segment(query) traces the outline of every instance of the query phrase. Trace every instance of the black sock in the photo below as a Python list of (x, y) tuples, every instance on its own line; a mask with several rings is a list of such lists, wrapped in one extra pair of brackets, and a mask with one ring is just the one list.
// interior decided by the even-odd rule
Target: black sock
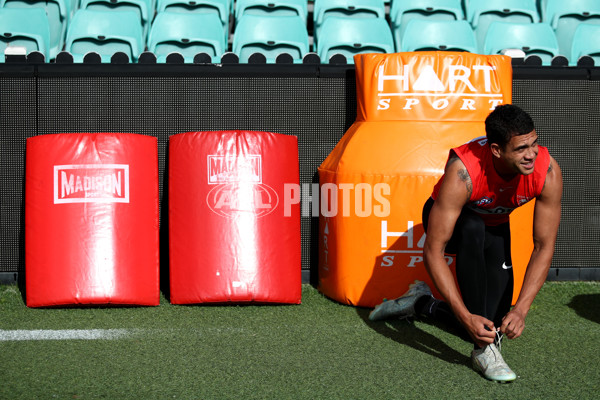
[(416, 315), (420, 315), (431, 316), (431, 309), (433, 304), (436, 300), (436, 299), (429, 295), (425, 295), (420, 297), (420, 298), (416, 300), (414, 310), (415, 308)]
[[(415, 304), (415, 310), (417, 315), (428, 317), (432, 319), (456, 330), (460, 336), (467, 340), (471, 340), (467, 332), (457, 319), (447, 303), (442, 300), (437, 299), (432, 296), (426, 295), (418, 299)], [(475, 348), (480, 348), (476, 346)]]

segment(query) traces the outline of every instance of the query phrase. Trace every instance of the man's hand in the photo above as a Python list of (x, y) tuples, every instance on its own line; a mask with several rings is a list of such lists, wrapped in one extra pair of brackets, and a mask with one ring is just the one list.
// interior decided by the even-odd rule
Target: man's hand
[(525, 325), (525, 317), (522, 313), (515, 309), (509, 311), (503, 319), (500, 331), (506, 335), (509, 339), (513, 339), (519, 337), (522, 333), (524, 329)]
[(496, 336), (496, 329), (494, 326), (493, 322), (485, 318), (485, 317), (473, 314), (469, 314), (462, 322), (468, 333), (479, 347), (484, 347), (489, 344), (493, 343)]

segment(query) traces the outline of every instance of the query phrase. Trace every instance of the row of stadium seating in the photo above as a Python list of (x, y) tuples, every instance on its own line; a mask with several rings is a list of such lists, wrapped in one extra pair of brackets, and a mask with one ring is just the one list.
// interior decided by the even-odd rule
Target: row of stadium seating
[(253, 53), (262, 53), (268, 62), (274, 62), (280, 53), (289, 53), (293, 62), (300, 62), (310, 52), (316, 53), (322, 62), (328, 62), (333, 55), (342, 53), (350, 63), (353, 54), (369, 52), (385, 52), (425, 50), (455, 50), (494, 55), (506, 49), (517, 49), (520, 55), (538, 55), (547, 66), (560, 54), (575, 66), (582, 55), (592, 56), (596, 65), (600, 65), (600, 0), (495, 0), (421, 0), (315, 0), (188, 0), (21, 0), (0, 0), (0, 51), (4, 52), (7, 46), (24, 46), (27, 52), (39, 51), (51, 62), (63, 50), (71, 54), (75, 62), (80, 62), (89, 51), (100, 53), (102, 62), (109, 62), (114, 53), (123, 51), (133, 63), (146, 50), (155, 54), (159, 62), (164, 62), (171, 52), (181, 53), (185, 62), (193, 62), (195, 54), (206, 53), (217, 64), (228, 51), (236, 54), (241, 62), (247, 62)]

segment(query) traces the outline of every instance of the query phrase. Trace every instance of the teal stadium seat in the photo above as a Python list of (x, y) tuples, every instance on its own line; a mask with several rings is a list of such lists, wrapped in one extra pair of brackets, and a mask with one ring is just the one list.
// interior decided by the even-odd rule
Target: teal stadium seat
[(411, 19), (443, 20), (444, 21), (464, 19), (463, 9), (461, 4), (461, 0), (419, 0), (407, 1), (397, 0), (392, 2), (390, 10), (390, 19), (393, 25), (397, 27), (401, 27), (407, 24)]
[(138, 16), (139, 21), (138, 24), (141, 24), (143, 28), (143, 35), (146, 39), (150, 24), (154, 15), (154, 0), (80, 0), (80, 9), (99, 11), (126, 11), (135, 12)]
[(72, 0), (0, 0), (0, 8), (27, 8), (38, 7), (44, 9), (47, 15), (50, 32), (50, 44), (48, 60), (53, 60), (59, 52), (63, 49), (67, 26), (69, 21), (72, 16)]
[(318, 32), (324, 21), (329, 17), (341, 17), (364, 18), (377, 18), (384, 19), (386, 16), (385, 4), (383, 0), (315, 0), (313, 10), (313, 26), (314, 36), (318, 36)]
[(594, 61), (595, 66), (600, 66), (600, 25), (596, 24), (592, 24), (580, 23), (574, 33), (571, 51), (569, 59), (571, 65), (576, 65), (580, 57), (585, 56), (590, 56)]
[(115, 52), (124, 52), (132, 62), (136, 62), (138, 57), (145, 50), (145, 43), (143, 39), (143, 30), (137, 13), (129, 11), (109, 11), (77, 10), (68, 28), (65, 49), (72, 54), (75, 62), (82, 62), (85, 54), (92, 51), (100, 54), (103, 62), (110, 62), (110, 59)]
[(227, 40), (228, 39), (229, 25), (229, 21), (232, 10), (232, 2), (229, 0), (158, 0), (157, 7), (157, 14), (164, 12), (195, 13), (204, 14), (216, 14), (220, 20)]
[(156, 17), (150, 30), (148, 41), (148, 50), (156, 55), (158, 63), (165, 63), (168, 54), (175, 52), (182, 54), (186, 63), (192, 63), (195, 55), (199, 53), (205, 53), (211, 56), (212, 62), (216, 63), (220, 62), (220, 58), (226, 50), (226, 43), (221, 20), (217, 14), (185, 13), (160, 12)]
[(600, 0), (546, 0), (546, 6), (544, 14), (544, 21), (550, 24), (554, 30), (558, 41), (560, 51), (562, 55), (569, 56), (574, 33), (580, 23), (584, 22), (590, 24), (600, 24)]
[(328, 63), (331, 57), (336, 54), (341, 54), (345, 56), (349, 64), (354, 64), (353, 56), (357, 54), (368, 53), (393, 53), (395, 50), (391, 30), (386, 20), (381, 18), (328, 17), (324, 22), (319, 33), (316, 51), (320, 58), (322, 63)]
[(50, 32), (49, 21), (43, 8), (35, 8), (0, 8), (0, 51), (2, 55), (0, 57), (0, 63), (5, 61), (4, 53), (8, 46), (17, 46), (25, 48), (27, 54), (37, 50), (48, 59), (49, 53)]
[(306, 24), (308, 12), (308, 0), (236, 0), (235, 7), (235, 16), (236, 24), (242, 16), (247, 15), (270, 16), (300, 16)]
[(502, 21), (516, 23), (536, 23), (540, 22), (540, 18), (535, 0), (497, 0), (493, 1), (485, 0), (469, 0), (467, 8), (467, 19), (471, 24), (475, 32), (479, 48), (483, 49), (483, 44), (487, 30), (490, 24), (495, 21)]
[(430, 50), (457, 51), (463, 51), (477, 53), (477, 45), (474, 33), (470, 25), (466, 20), (448, 21), (414, 19), (409, 21), (403, 35), (400, 39), (400, 51), (426, 51)]
[(405, 30), (411, 20), (416, 19), (423, 19), (431, 21), (449, 21), (464, 20), (464, 15), (460, 0), (425, 0), (403, 1), (396, 0), (392, 2), (390, 13), (391, 26), (397, 48), (398, 48)]
[(526, 56), (533, 55), (539, 56), (542, 60), (542, 65), (550, 65), (553, 58), (559, 54), (558, 42), (554, 33), (550, 25), (544, 23), (522, 24), (496, 21), (490, 24), (484, 43), (483, 54), (499, 54), (506, 49), (518, 49), (523, 50)]
[(278, 55), (282, 53), (287, 53), (291, 55), (295, 63), (301, 63), (303, 58), (309, 51), (309, 37), (306, 25), (302, 17), (298, 16), (247, 15), (243, 15), (239, 21), (234, 31), (232, 49), (233, 53), (237, 54), (241, 63), (246, 63), (251, 55), (255, 53), (260, 53), (264, 55), (269, 63), (275, 62)]

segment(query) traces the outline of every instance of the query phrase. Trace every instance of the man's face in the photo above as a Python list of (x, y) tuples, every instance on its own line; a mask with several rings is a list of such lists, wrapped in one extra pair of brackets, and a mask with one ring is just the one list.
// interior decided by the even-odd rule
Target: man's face
[(511, 174), (519, 173), (525, 175), (533, 174), (536, 159), (538, 154), (538, 138), (537, 134), (534, 130), (529, 133), (524, 135), (519, 135), (513, 136), (509, 142), (503, 149), (498, 146), (495, 154), (500, 159), (502, 167), (499, 173), (504, 174)]

